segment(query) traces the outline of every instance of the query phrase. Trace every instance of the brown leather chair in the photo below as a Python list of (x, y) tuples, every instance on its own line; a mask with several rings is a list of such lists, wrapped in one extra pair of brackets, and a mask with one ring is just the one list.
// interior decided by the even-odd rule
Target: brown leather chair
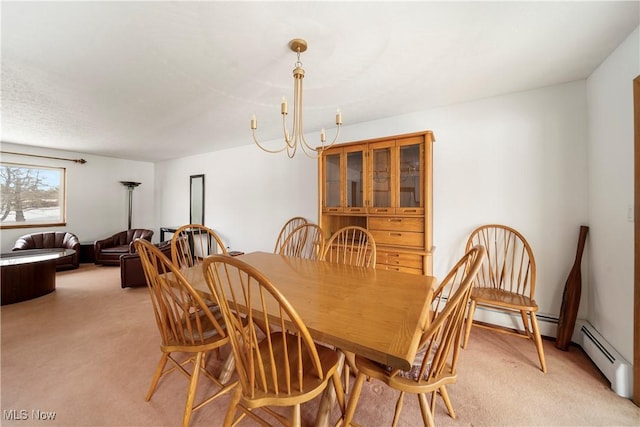
[(17, 239), (12, 250), (15, 251), (22, 250), (58, 248), (75, 250), (75, 254), (63, 258), (59, 258), (56, 262), (56, 270), (74, 269), (79, 267), (80, 251), (80, 242), (75, 234), (68, 232), (41, 232), (24, 235)]
[(94, 243), (94, 250), (95, 264), (118, 266), (120, 265), (120, 256), (124, 254), (135, 252), (133, 241), (139, 238), (146, 240), (150, 242), (154, 231), (146, 229), (130, 229), (122, 231), (102, 240), (96, 240)]
[[(147, 284), (139, 253), (137, 252), (124, 254), (120, 256), (121, 286), (122, 288), (131, 287), (137, 287), (146, 286)], [(155, 245), (167, 258), (171, 259), (171, 241), (169, 240)]]

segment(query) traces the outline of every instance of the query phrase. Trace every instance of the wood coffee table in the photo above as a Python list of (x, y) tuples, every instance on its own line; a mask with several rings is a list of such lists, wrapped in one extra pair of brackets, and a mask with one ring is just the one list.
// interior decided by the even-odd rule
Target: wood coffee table
[(49, 293), (55, 290), (56, 260), (74, 254), (76, 250), (53, 248), (51, 249), (43, 249), (23, 250), (0, 254), (0, 286), (1, 290), (0, 305), (11, 304), (36, 298)]

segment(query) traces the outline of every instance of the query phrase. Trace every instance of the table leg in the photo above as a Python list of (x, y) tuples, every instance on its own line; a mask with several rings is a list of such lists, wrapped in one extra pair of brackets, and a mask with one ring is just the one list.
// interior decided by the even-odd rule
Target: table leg
[(229, 354), (222, 367), (221, 372), (218, 379), (222, 384), (226, 384), (230, 379), (235, 369), (235, 360), (233, 354), (233, 352), (229, 352)]
[[(336, 401), (335, 389), (334, 388), (331, 379), (329, 379), (329, 383), (323, 393), (319, 406), (315, 424), (316, 427), (324, 427), (330, 425), (331, 411)], [(339, 352), (340, 358), (338, 368), (341, 378), (344, 367), (345, 357), (343, 352)]]

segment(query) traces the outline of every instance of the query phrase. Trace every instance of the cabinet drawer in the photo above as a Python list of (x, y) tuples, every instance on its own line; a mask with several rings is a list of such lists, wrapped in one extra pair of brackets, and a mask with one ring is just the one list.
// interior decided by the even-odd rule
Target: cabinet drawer
[(323, 212), (326, 213), (341, 213), (345, 210), (341, 207), (323, 207)]
[(414, 207), (397, 207), (396, 210), (396, 214), (411, 215), (423, 215), (425, 214), (425, 210), (424, 208)]
[(424, 231), (424, 219), (422, 218), (385, 217), (369, 217), (369, 230), (388, 230), (399, 231), (422, 232)]
[(376, 230), (370, 230), (374, 238), (377, 245), (406, 246), (420, 248), (424, 248), (424, 233), (398, 231)]
[(376, 263), (376, 269), (395, 271), (414, 274), (422, 275), (423, 273), (422, 269), (418, 269), (399, 266), (392, 266), (384, 264), (380, 264)]
[(377, 253), (377, 264), (383, 264), (393, 266), (398, 266), (414, 268), (422, 270), (423, 266), (423, 255), (409, 253), (393, 252), (394, 251), (388, 252), (380, 249)]

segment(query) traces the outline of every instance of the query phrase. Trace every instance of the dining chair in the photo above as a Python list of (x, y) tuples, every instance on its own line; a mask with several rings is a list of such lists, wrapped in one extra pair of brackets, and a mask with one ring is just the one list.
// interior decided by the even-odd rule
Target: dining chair
[[(190, 285), (175, 265), (155, 246), (145, 240), (139, 239), (133, 242), (140, 256), (150, 295), (156, 322), (161, 338), (160, 348), (162, 353), (145, 400), (150, 401), (161, 377), (175, 371), (182, 373), (189, 379), (189, 383), (182, 424), (185, 427), (189, 425), (191, 414), (206, 404), (230, 391), (236, 386), (237, 382), (223, 384), (218, 381), (215, 375), (206, 368), (207, 355), (212, 350), (218, 350), (230, 341), (220, 310), (210, 310), (206, 303)], [(207, 378), (216, 385), (217, 391), (194, 406), (200, 376)], [(183, 361), (179, 354), (187, 354)], [(190, 370), (186, 369), (189, 364), (194, 364)]]
[[(431, 314), (422, 334), (413, 366), (408, 370), (401, 370), (356, 355), (355, 361), (358, 371), (347, 407), (343, 423), (344, 427), (351, 425), (365, 378), (379, 380), (394, 390), (399, 391), (392, 425), (397, 426), (405, 393), (417, 394), (424, 425), (430, 427), (435, 426), (433, 415), (435, 410), (436, 396), (440, 395), (443, 400), (449, 414), (452, 418), (456, 417), (445, 386), (457, 382), (456, 364), (459, 358), (460, 342), (462, 338), (464, 317), (474, 281), (486, 253), (483, 247), (477, 246), (468, 250), (441, 282), (434, 292), (431, 302)], [(427, 399), (427, 394), (431, 394), (431, 404)]]
[(317, 224), (307, 223), (297, 227), (289, 234), (280, 248), (279, 254), (289, 256), (317, 260), (321, 258), (324, 253), (325, 243), (325, 238), (323, 230)]
[[(342, 414), (344, 414), (344, 395), (339, 375), (340, 355), (330, 348), (316, 345), (305, 325), (294, 308), (273, 284), (258, 270), (238, 258), (216, 255), (205, 259), (203, 266), (206, 281), (212, 294), (216, 297), (228, 329), (240, 385), (234, 392), (224, 422), (224, 426), (230, 426), (246, 416), (263, 425), (269, 425), (263, 417), (267, 414), (285, 425), (300, 426), (300, 405), (313, 399), (324, 391), (331, 378)], [(273, 407), (291, 407), (292, 412), (289, 418)], [(244, 319), (248, 319), (248, 326), (245, 330), (239, 326)], [(235, 419), (238, 409), (241, 414)]]
[[(532, 249), (521, 233), (510, 227), (498, 224), (487, 224), (476, 228), (470, 235), (467, 242), (467, 248), (480, 244), (486, 248), (487, 256), (478, 275), (478, 281), (471, 294), (463, 344), (463, 348), (467, 346), (472, 325), (486, 328), (532, 340), (536, 347), (542, 372), (547, 373), (542, 340), (536, 316), (538, 306), (534, 299), (536, 282), (536, 264)], [(521, 317), (523, 329), (511, 329), (488, 323), (477, 323), (472, 320), (477, 307), (484, 307), (513, 315), (515, 319)]]
[(227, 254), (227, 250), (224, 244), (218, 235), (211, 228), (198, 224), (188, 224), (178, 228), (172, 237), (171, 246), (172, 261), (180, 268), (191, 267), (201, 263), (204, 258), (209, 255), (222, 253)]
[(288, 236), (293, 230), (299, 226), (308, 223), (307, 219), (303, 217), (297, 216), (298, 217), (293, 217), (286, 221), (280, 231), (276, 241), (273, 253), (280, 253), (280, 249), (283, 244)]
[(326, 245), (323, 260), (334, 263), (366, 267), (375, 267), (376, 261), (376, 243), (371, 233), (363, 227), (355, 226), (346, 226), (336, 231), (329, 239)]
[[(322, 258), (325, 261), (340, 264), (374, 268), (376, 263), (376, 244), (372, 234), (363, 227), (355, 226), (346, 226), (336, 231), (329, 239), (325, 247), (325, 251)], [(348, 392), (350, 375), (351, 371), (356, 372), (355, 361), (355, 355), (350, 352), (344, 352), (346, 363), (343, 370), (345, 392)]]

